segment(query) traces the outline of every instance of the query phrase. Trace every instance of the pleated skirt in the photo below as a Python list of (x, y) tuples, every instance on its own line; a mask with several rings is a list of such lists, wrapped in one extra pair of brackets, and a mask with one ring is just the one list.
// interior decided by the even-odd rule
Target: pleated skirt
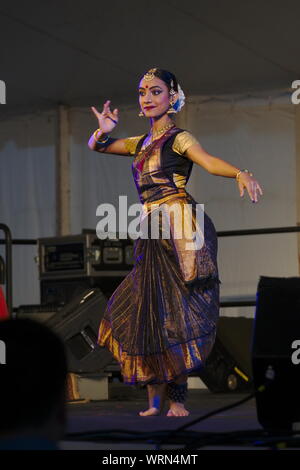
[[(190, 250), (183, 249), (182, 240), (175, 239), (174, 230), (170, 230), (171, 238), (163, 238), (161, 231), (159, 238), (137, 238), (134, 243), (134, 267), (117, 288), (108, 301), (99, 329), (98, 344), (109, 349), (120, 365), (124, 383), (132, 385), (158, 384), (173, 381), (182, 374), (188, 374), (193, 371), (202, 369), (215, 341), (217, 323), (219, 315), (219, 281), (217, 262), (217, 238), (214, 224), (203, 210), (204, 230), (204, 239), (202, 249)], [(190, 204), (193, 223), (193, 228), (199, 231), (199, 227), (196, 222), (196, 201), (189, 195), (177, 200), (179, 209), (186, 203)], [(157, 216), (156, 220), (162, 228), (162, 218)], [(171, 219), (171, 225), (176, 223), (175, 219)]]

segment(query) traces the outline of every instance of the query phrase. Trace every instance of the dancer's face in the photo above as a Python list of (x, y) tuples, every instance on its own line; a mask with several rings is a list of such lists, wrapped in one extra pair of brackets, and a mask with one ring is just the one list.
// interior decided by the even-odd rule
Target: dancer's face
[(169, 90), (165, 82), (157, 77), (154, 77), (151, 81), (142, 79), (139, 84), (139, 101), (141, 109), (146, 117), (158, 117), (166, 113), (170, 106), (171, 98), (173, 103), (176, 102), (178, 94), (173, 95), (173, 99), (169, 93)]

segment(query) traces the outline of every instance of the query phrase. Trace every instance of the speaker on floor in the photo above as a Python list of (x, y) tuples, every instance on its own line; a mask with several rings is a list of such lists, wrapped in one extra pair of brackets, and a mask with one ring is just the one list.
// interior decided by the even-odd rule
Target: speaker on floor
[(234, 392), (238, 393), (251, 392), (253, 388), (251, 361), (251, 344), (253, 323), (253, 319), (241, 317), (220, 317), (218, 324), (216, 340), (212, 350), (206, 361), (205, 368), (198, 373), (200, 377), (211, 392), (220, 393)]
[(73, 299), (79, 295), (82, 291), (94, 286), (90, 282), (90, 278), (77, 278), (73, 279), (59, 279), (41, 280), (40, 284), (41, 300), (41, 304), (45, 305), (52, 304), (56, 305), (59, 307), (65, 306), (67, 304)]
[(261, 276), (258, 284), (252, 352), (252, 357), (255, 389), (262, 385), (266, 386), (265, 390), (256, 392), (257, 415), (259, 423), (266, 429), (292, 429), (294, 424), (300, 422), (300, 324), (300, 277), (284, 278)]
[(97, 341), (99, 326), (104, 314), (107, 303), (107, 299), (99, 288), (89, 288), (84, 290), (76, 296), (46, 322), (46, 325), (55, 331), (62, 339), (65, 344), (67, 355), (69, 372), (82, 373), (100, 373), (104, 371), (105, 367), (113, 361), (113, 357), (107, 349), (98, 345)]
[(41, 300), (41, 305), (55, 305), (60, 308), (65, 305), (85, 289), (97, 287), (102, 291), (105, 297), (109, 298), (123, 280), (125, 276), (116, 276), (104, 277), (106, 276), (93, 277), (89, 276), (84, 278), (76, 278), (72, 279), (66, 278), (61, 279), (57, 278), (51, 279), (41, 280), (40, 284)]

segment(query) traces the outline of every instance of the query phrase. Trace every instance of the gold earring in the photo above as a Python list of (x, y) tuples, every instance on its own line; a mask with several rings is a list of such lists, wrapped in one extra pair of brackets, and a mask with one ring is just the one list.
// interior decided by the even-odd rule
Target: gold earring
[(143, 117), (144, 115), (144, 113), (142, 111), (141, 109), (138, 115), (139, 117)]
[[(167, 114), (170, 114), (177, 113), (176, 109), (173, 107), (175, 103), (172, 103), (170, 100), (170, 107), (168, 111), (167, 110)], [(171, 96), (172, 97), (176, 94), (175, 90), (174, 89), (174, 83), (172, 79), (170, 84), (171, 86), (170, 92), (169, 92)], [(172, 99), (174, 98), (170, 98)]]
[(174, 104), (170, 102), (170, 107), (168, 111), (167, 110), (167, 114), (171, 114), (176, 113), (178, 112), (174, 109), (173, 105)]

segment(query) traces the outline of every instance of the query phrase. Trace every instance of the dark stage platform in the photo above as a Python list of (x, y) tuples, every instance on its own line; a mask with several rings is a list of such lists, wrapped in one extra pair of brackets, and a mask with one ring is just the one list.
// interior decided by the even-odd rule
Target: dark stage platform
[[(155, 438), (158, 432), (163, 437), (162, 431), (169, 432), (207, 413), (231, 404), (245, 398), (248, 394), (214, 394), (206, 389), (190, 389), (186, 407), (190, 412), (189, 417), (167, 417), (167, 403), (164, 411), (160, 416), (146, 417), (139, 417), (138, 412), (147, 408), (146, 390), (141, 390), (119, 383), (110, 383), (109, 388), (109, 400), (95, 401), (82, 404), (68, 404), (68, 433), (85, 433), (94, 432), (93, 436), (87, 434), (84, 441), (82, 436), (78, 436), (78, 442), (72, 435), (68, 435), (66, 439), (61, 444), (61, 449), (97, 449), (105, 450), (146, 449), (150, 450), (161, 449), (183, 449), (185, 444), (196, 437), (202, 437), (194, 432), (206, 433), (211, 437), (213, 433), (224, 433), (236, 431), (250, 432), (256, 430), (260, 433), (262, 429), (257, 420), (255, 398), (235, 408), (220, 413), (192, 426), (181, 432), (179, 436), (169, 443), (157, 448)], [(244, 449), (254, 448), (251, 442), (241, 447), (235, 443), (225, 445), (221, 441), (219, 446), (216, 442), (213, 448)], [(146, 432), (150, 434), (142, 441), (142, 435)], [(202, 448), (212, 448), (210, 444)]]

